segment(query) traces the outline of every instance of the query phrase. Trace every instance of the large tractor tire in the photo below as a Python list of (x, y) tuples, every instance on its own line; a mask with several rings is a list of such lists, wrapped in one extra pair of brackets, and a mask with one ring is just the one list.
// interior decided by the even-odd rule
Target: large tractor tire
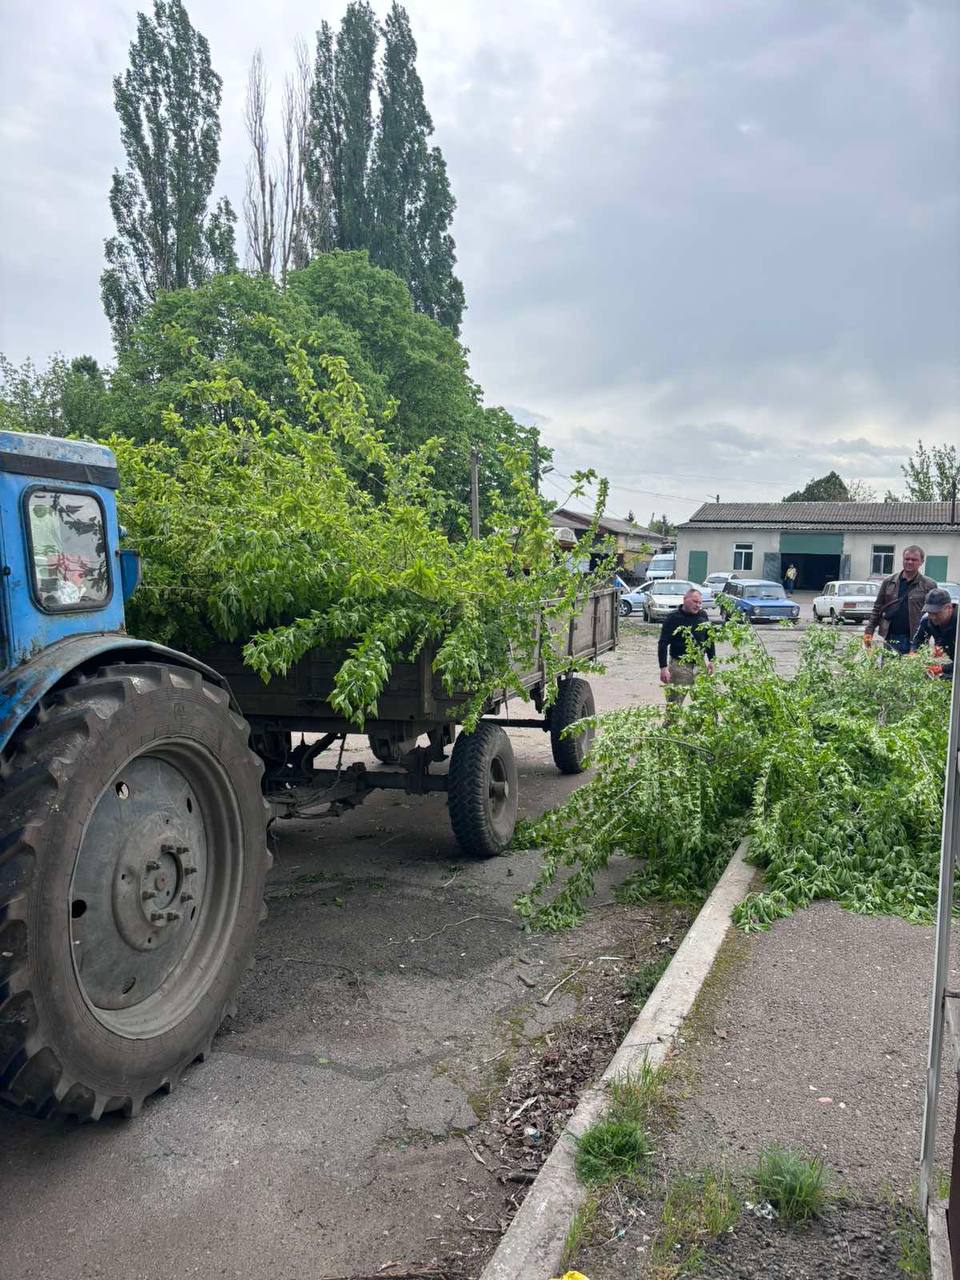
[(564, 774), (574, 775), (583, 772), (585, 767), (584, 761), (595, 736), (595, 731), (591, 726), (579, 733), (564, 736), (564, 731), (568, 726), (585, 717), (593, 716), (595, 709), (594, 695), (589, 682), (581, 677), (571, 676), (561, 681), (556, 700), (550, 712), (550, 730), (552, 754), (556, 767)]
[(230, 709), (228, 694), (190, 669), (154, 663), (108, 666), (49, 694), (8, 745), (0, 766), (0, 1101), (36, 1117), (59, 1113), (92, 1120), (111, 1110), (134, 1116), (151, 1093), (173, 1088), (187, 1065), (206, 1055), (252, 958), (269, 858), (265, 840), (266, 808), (260, 791), (261, 763), (248, 747), (248, 724)]
[(488, 858), (500, 854), (510, 844), (516, 823), (518, 799), (518, 778), (516, 764), (509, 737), (500, 726), (480, 720), (473, 732), (459, 734), (453, 747), (448, 775), (448, 806), (452, 828), (463, 851), (471, 857)]

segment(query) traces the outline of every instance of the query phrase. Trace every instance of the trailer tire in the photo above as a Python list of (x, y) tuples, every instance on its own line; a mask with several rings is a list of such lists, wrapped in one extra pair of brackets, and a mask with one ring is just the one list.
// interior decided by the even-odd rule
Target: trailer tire
[(91, 1121), (112, 1110), (134, 1116), (151, 1093), (173, 1089), (187, 1065), (205, 1056), (251, 962), (269, 858), (265, 838), (267, 811), (260, 789), (262, 765), (250, 748), (247, 722), (231, 709), (228, 693), (192, 669), (152, 662), (107, 666), (90, 675), (78, 674), (46, 696), (11, 739), (0, 762), (0, 1101), (34, 1117), (60, 1113)]
[(402, 745), (384, 737), (379, 737), (369, 734), (368, 739), (369, 748), (377, 760), (384, 764), (399, 765), (403, 755)]
[(448, 775), (448, 806), (452, 828), (463, 851), (471, 857), (488, 858), (500, 854), (510, 844), (516, 823), (518, 796), (518, 777), (515, 759), (509, 737), (499, 725), (481, 721), (471, 733), (461, 733), (454, 744)]
[(556, 700), (550, 712), (550, 730), (552, 754), (556, 766), (563, 774), (574, 775), (584, 772), (584, 762), (595, 735), (595, 729), (589, 728), (580, 733), (563, 736), (563, 732), (568, 726), (585, 717), (592, 716), (595, 711), (595, 702), (592, 689), (588, 681), (579, 676), (570, 676), (561, 680)]

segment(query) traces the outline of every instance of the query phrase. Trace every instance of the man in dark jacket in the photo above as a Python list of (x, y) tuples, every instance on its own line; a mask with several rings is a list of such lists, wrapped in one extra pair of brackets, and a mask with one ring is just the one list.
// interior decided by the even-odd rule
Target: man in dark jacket
[(931, 641), (933, 645), (935, 658), (943, 654), (949, 661), (935, 663), (939, 670), (934, 669), (933, 673), (941, 675), (948, 679), (952, 678), (958, 627), (957, 611), (947, 591), (938, 587), (928, 592), (925, 602), (925, 611), (912, 639), (910, 649), (911, 653), (918, 652)]
[(661, 682), (665, 685), (668, 708), (683, 701), (688, 687), (694, 683), (697, 668), (688, 655), (687, 642), (691, 636), (695, 647), (702, 650), (706, 658), (708, 672), (712, 672), (712, 662), (715, 655), (715, 646), (711, 637), (709, 617), (702, 607), (702, 594), (692, 586), (684, 595), (681, 606), (670, 613), (663, 622), (658, 645), (658, 658)]
[(864, 645), (871, 646), (874, 632), (878, 630), (887, 645), (903, 655), (909, 651), (911, 640), (919, 624), (927, 593), (936, 588), (937, 583), (920, 572), (924, 559), (924, 550), (918, 546), (907, 546), (903, 553), (901, 572), (887, 576), (880, 585), (872, 613), (864, 632)]

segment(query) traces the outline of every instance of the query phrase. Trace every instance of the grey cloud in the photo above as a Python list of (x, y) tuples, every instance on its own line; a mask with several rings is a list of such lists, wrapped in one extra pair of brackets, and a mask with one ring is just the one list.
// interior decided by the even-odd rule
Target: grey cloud
[[(659, 469), (658, 489), (700, 499), (701, 481), (680, 481), (692, 451), (698, 473), (745, 484), (743, 496), (777, 496), (825, 469), (896, 484), (900, 455), (917, 439), (960, 439), (960, 256), (957, 252), (960, 16), (954, 5), (926, 0), (664, 0), (585, 3), (408, 0), (427, 95), (459, 204), (454, 228), (469, 305), (464, 336), (488, 403), (523, 405), (557, 451), (558, 470), (592, 464), (624, 480), (624, 466)], [(97, 295), (110, 171), (120, 158), (109, 80), (125, 64), (136, 0), (73, 7), (51, 0), (45, 7), (6, 14), (0, 140), (6, 156), (0, 246), (4, 299), (0, 345), (18, 358), (51, 350), (109, 352)], [(297, 32), (309, 39), (322, 17), (337, 21), (343, 6), (288, 0), (266, 13), (254, 0), (187, 0), (225, 82), (221, 189), (239, 206), (245, 156), (240, 110), (249, 55), (262, 43), (277, 95)]]

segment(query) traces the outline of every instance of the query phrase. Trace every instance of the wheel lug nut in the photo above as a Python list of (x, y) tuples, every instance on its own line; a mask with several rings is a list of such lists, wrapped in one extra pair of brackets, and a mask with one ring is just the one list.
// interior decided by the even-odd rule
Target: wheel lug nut
[(179, 912), (173, 911), (166, 911), (165, 916), (166, 920), (173, 922), (180, 920), (181, 917)]
[(150, 872), (155, 871), (160, 869), (160, 863), (155, 860), (148, 860), (145, 865), (146, 871)]
[(196, 866), (190, 865), (184, 865), (182, 868), (182, 872), (184, 876), (188, 876), (194, 874), (197, 870)]
[(144, 889), (141, 894), (142, 900), (147, 901), (155, 897), (156, 895), (156, 890)]
[(180, 895), (180, 902), (185, 903), (193, 901), (193, 896), (190, 892), (185, 892)]
[(166, 913), (159, 911), (152, 911), (150, 914), (150, 918), (151, 922), (163, 922), (166, 918)]

